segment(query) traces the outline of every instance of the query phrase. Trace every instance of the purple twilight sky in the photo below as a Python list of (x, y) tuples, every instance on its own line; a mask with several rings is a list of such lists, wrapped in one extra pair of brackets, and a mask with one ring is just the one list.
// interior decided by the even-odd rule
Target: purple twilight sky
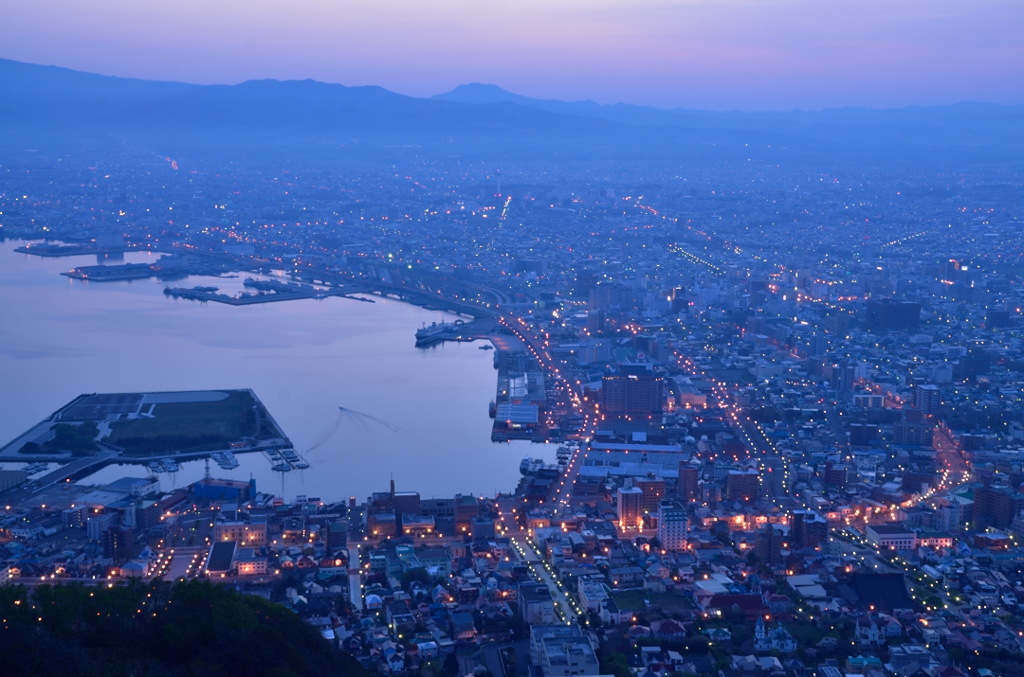
[(850, 105), (880, 107), (972, 101), (1024, 103), (1024, 0), (358, 0), (7, 0), (0, 28), (0, 57), (120, 76), (205, 83), (233, 83), (257, 78), (314, 79), (351, 85), (376, 84), (401, 93), (425, 97), (471, 81), (495, 83), (514, 92), (537, 97), (717, 109), (771, 110), (810, 109)]

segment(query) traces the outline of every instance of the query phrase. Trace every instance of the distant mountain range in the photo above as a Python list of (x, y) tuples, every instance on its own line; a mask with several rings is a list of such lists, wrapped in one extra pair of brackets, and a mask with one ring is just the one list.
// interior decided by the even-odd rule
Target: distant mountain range
[(1009, 106), (985, 103), (965, 103), (931, 106), (913, 106), (897, 109), (872, 109), (851, 107), (818, 111), (764, 112), (715, 112), (679, 108), (667, 109), (627, 104), (599, 104), (589, 100), (572, 102), (537, 99), (515, 94), (493, 84), (469, 83), (432, 98), (438, 100), (479, 105), (508, 103), (559, 114), (603, 119), (623, 124), (715, 127), (726, 126), (774, 129), (804, 125), (926, 125), (953, 127), (982, 123), (1019, 131), (1024, 120), (1024, 106)]
[(504, 148), (529, 146), (593, 152), (704, 152), (720, 143), (738, 157), (765, 152), (742, 150), (753, 145), (762, 150), (771, 146), (797, 154), (838, 153), (884, 157), (909, 156), (1019, 158), (1024, 128), (1024, 106), (969, 103), (884, 110), (848, 108), (811, 112), (717, 112), (535, 99), (515, 94), (494, 85), (468, 84), (432, 98), (414, 98), (372, 86), (350, 87), (313, 81), (252, 80), (236, 85), (198, 85), (119, 78), (0, 59), (0, 135), (37, 132), (140, 134), (207, 134), (240, 138), (252, 134), (286, 138), (327, 136), (388, 142), (453, 142), (482, 144), (501, 141)]

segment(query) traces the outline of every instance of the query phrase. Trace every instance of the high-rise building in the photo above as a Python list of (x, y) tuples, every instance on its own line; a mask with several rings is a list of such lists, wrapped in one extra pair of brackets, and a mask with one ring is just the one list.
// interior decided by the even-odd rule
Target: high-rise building
[(782, 534), (777, 531), (774, 525), (768, 524), (763, 528), (758, 530), (755, 535), (755, 552), (759, 560), (765, 564), (778, 564), (782, 562), (781, 554), (781, 550), (783, 538)]
[(809, 510), (794, 510), (790, 521), (790, 546), (794, 548), (814, 548), (828, 541), (828, 522), (816, 512)]
[(845, 487), (848, 471), (847, 466), (843, 465), (834, 465), (830, 462), (826, 462), (822, 478), (823, 482), (826, 486)]
[(332, 552), (345, 548), (347, 544), (348, 529), (348, 525), (347, 521), (339, 520), (327, 524), (324, 533), (324, 541), (329, 551)]
[(662, 413), (662, 379), (651, 374), (629, 374), (627, 375), (613, 375), (605, 376), (602, 381), (601, 404), (601, 413), (613, 416), (633, 416), (644, 417)]
[(652, 474), (645, 478), (638, 478), (634, 480), (634, 486), (640, 489), (643, 493), (643, 503), (642, 508), (645, 514), (657, 514), (661, 502), (665, 495), (665, 480)]
[(812, 356), (823, 356), (828, 350), (828, 337), (817, 334), (810, 337), (807, 342), (807, 347), (808, 353)]
[(1004, 529), (1008, 527), (1024, 505), (1024, 495), (1011, 493), (1008, 489), (988, 487), (980, 487), (974, 491), (973, 517), (975, 529), (980, 531), (990, 527), (998, 529)]
[(760, 479), (761, 481), (762, 495), (766, 497), (773, 498), (782, 497), (787, 495), (786, 479), (786, 463), (784, 459), (773, 457), (765, 457), (760, 461), (761, 471)]
[(892, 443), (896, 445), (913, 446), (932, 446), (934, 425), (921, 419), (922, 412), (912, 409), (903, 409), (903, 420), (894, 423)]
[(726, 498), (730, 501), (740, 501), (746, 503), (754, 502), (760, 495), (760, 476), (758, 471), (751, 469), (749, 470), (730, 470), (727, 475), (726, 492)]
[(113, 563), (120, 564), (130, 559), (133, 555), (134, 537), (132, 529), (125, 527), (115, 525), (105, 531), (102, 535), (102, 542), (103, 556), (112, 560)]
[(856, 378), (856, 369), (855, 365), (845, 362), (841, 362), (830, 365), (829, 370), (829, 384), (839, 392), (848, 392), (853, 389)]
[(395, 492), (393, 495), (393, 507), (397, 522), (398, 529), (401, 530), (403, 525), (402, 520), (402, 515), (416, 515), (420, 514), (420, 496), (418, 492)]
[(943, 498), (936, 501), (935, 506), (935, 528), (944, 532), (953, 532), (960, 531), (963, 522), (962, 517), (962, 507), (959, 501), (947, 498)]
[(480, 514), (480, 507), (477, 498), (471, 495), (467, 495), (457, 494), (454, 499), (454, 508), (455, 526), (457, 534), (472, 534), (472, 521)]
[(927, 384), (918, 386), (914, 388), (913, 399), (913, 406), (926, 415), (932, 415), (937, 414), (941, 403), (941, 391), (936, 385)]
[(588, 299), (592, 288), (597, 285), (600, 278), (596, 271), (583, 269), (576, 272), (574, 283), (572, 291), (572, 296), (577, 298)]
[(664, 500), (659, 503), (658, 516), (658, 538), (663, 549), (672, 552), (686, 549), (686, 541), (688, 534), (688, 516), (685, 504), (676, 500)]
[(679, 475), (677, 487), (677, 494), (680, 499), (687, 501), (699, 500), (700, 496), (700, 488), (698, 483), (700, 478), (700, 467), (692, 464), (687, 461), (681, 461), (679, 464)]
[(891, 299), (868, 299), (866, 307), (866, 323), (869, 329), (876, 330), (905, 330), (916, 329), (920, 322), (921, 305), (917, 302), (907, 301), (899, 301)]
[(871, 442), (876, 441), (879, 437), (879, 428), (877, 424), (863, 423), (854, 423), (849, 425), (849, 441), (852, 446), (868, 446)]
[(591, 339), (581, 344), (577, 353), (577, 361), (580, 365), (584, 366), (596, 363), (606, 363), (611, 361), (612, 354), (611, 351), (612, 344), (609, 340), (599, 339)]
[(643, 503), (644, 495), (642, 489), (635, 487), (624, 488), (620, 487), (617, 491), (617, 512), (620, 531), (642, 529), (643, 513)]

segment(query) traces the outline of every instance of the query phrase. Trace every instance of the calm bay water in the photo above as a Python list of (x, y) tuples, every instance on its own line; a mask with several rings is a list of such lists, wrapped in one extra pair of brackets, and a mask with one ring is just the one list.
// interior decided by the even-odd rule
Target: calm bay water
[[(44, 259), (13, 252), (20, 242), (0, 242), (0, 444), (4, 444), (81, 393), (252, 388), (312, 467), (284, 474), (272, 471), (264, 455), (239, 453), (240, 468), (226, 472), (211, 462), (211, 475), (245, 480), (254, 476), (259, 489), (292, 498), (300, 493), (332, 501), (386, 490), (392, 475), (399, 490), (417, 490), (425, 497), (449, 497), (458, 492), (482, 494), (512, 490), (519, 478), (518, 465), (524, 455), (554, 459), (552, 445), (492, 444), (487, 407), (497, 385), (491, 351), (478, 350), (479, 343), (442, 345), (425, 351), (414, 347), (414, 331), (423, 324), (453, 317), (387, 299), (372, 304), (337, 298), (282, 302), (239, 307), (170, 299), (162, 293), (165, 283), (154, 280), (123, 282), (81, 282), (58, 275), (76, 266), (96, 264), (95, 256)], [(202, 478), (204, 463), (192, 462), (173, 477), (160, 475), (165, 490)], [(241, 289), (242, 276), (236, 279), (193, 277), (171, 283), (179, 286), (214, 285), (229, 293)], [(146, 473), (142, 466), (110, 466), (84, 481), (102, 482)], [(160, 254), (129, 253), (124, 262), (154, 261)], [(339, 413), (339, 405), (369, 415), (364, 417)]]

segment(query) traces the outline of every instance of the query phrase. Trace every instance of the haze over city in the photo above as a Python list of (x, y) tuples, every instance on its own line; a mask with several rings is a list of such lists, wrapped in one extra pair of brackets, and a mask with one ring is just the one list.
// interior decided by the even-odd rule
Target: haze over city
[(47, 0), (9, 4), (0, 33), (0, 56), (118, 76), (208, 84), (232, 84), (251, 79), (313, 79), (350, 85), (376, 85), (412, 96), (432, 96), (469, 82), (493, 83), (520, 94), (541, 98), (722, 110), (790, 110), (848, 106), (893, 107), (977, 101), (1024, 103), (1024, 82), (1019, 65), (1024, 59), (1018, 33), (1024, 24), (1024, 7), (1012, 0), (884, 0), (820, 2), (812, 0), (639, 1), (635, 2), (558, 0), (493, 3), (450, 0), (439, 2), (336, 2), (309, 0), (287, 3), (226, 1), (165, 3), (79, 2)]

